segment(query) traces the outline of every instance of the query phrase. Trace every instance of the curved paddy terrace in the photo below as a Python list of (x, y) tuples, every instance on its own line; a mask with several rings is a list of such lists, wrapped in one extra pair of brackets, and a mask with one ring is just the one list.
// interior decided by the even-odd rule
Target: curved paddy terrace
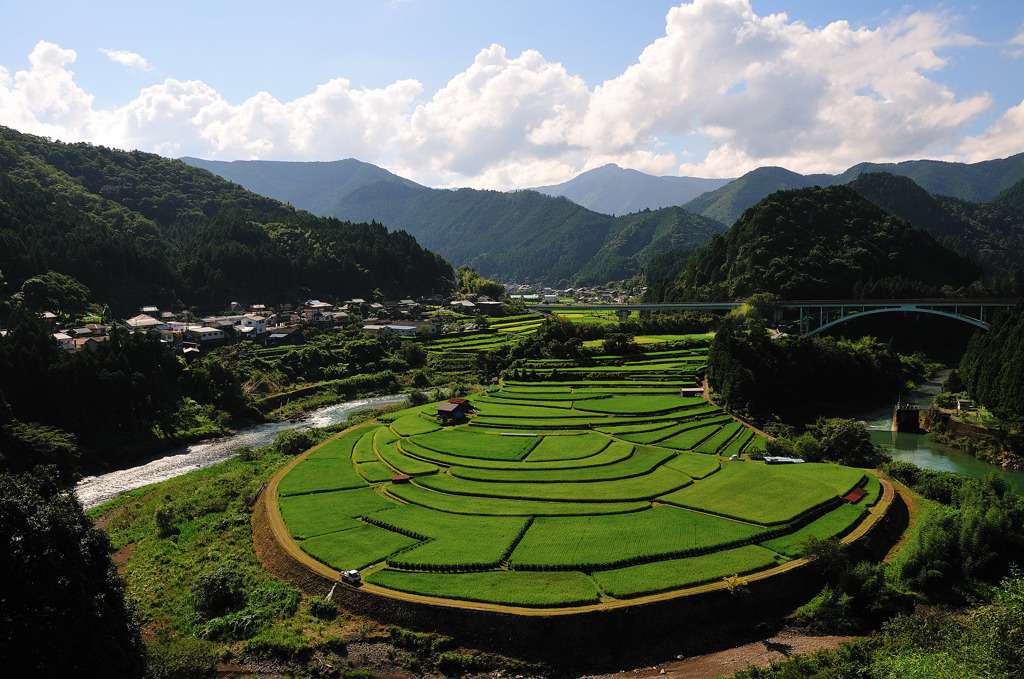
[[(307, 452), (270, 483), (288, 539), (321, 569), (362, 571), (365, 591), (458, 605), (460, 601), (526, 610), (621, 606), (706, 586), (729, 576), (768, 573), (795, 563), (802, 539), (849, 535), (873, 513), (882, 491), (878, 478), (866, 471), (832, 464), (766, 465), (761, 462), (728, 460), (763, 448), (764, 438), (703, 399), (680, 396), (679, 387), (692, 385), (692, 375), (686, 365), (667, 375), (671, 380), (509, 382), (468, 399), (468, 424), (441, 425), (435, 403), (389, 415), (387, 420), (351, 429)], [(853, 505), (842, 498), (859, 487), (867, 494)]]

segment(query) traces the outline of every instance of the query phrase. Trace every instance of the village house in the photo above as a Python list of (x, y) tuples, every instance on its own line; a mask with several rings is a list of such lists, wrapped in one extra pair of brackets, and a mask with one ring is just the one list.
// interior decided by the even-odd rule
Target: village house
[(65, 351), (71, 351), (74, 347), (73, 338), (65, 333), (53, 333), (54, 338)]

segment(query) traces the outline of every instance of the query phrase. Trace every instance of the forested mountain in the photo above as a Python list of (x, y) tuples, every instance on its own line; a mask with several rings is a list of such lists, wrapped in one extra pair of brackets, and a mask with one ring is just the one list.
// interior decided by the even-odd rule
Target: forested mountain
[(898, 163), (862, 163), (854, 166), (836, 177), (835, 184), (847, 184), (863, 173), (886, 173), (908, 177), (930, 193), (953, 197), (968, 201), (985, 203), (992, 200), (1003, 191), (1024, 178), (1024, 153), (1005, 158), (983, 161), (971, 164), (926, 160), (905, 161)]
[(665, 252), (691, 251), (705, 244), (711, 236), (724, 231), (724, 225), (714, 220), (696, 215), (678, 207), (668, 207), (654, 211), (645, 211), (615, 218), (609, 231), (605, 244), (579, 272), (577, 278), (584, 281), (602, 282), (637, 273), (655, 257), (663, 257)]
[(882, 173), (861, 174), (848, 185), (873, 203), (923, 229), (953, 249), (963, 252), (982, 265), (992, 287), (999, 288), (1006, 279), (1019, 280), (1024, 270), (1024, 203), (1024, 179), (1007, 189), (991, 202), (982, 204), (930, 193), (919, 186), (910, 178)]
[(251, 191), (292, 205), (319, 215), (324, 215), (337, 203), (354, 190), (379, 181), (414, 187), (419, 186), (415, 183), (374, 165), (351, 159), (329, 162), (235, 161), (212, 161), (189, 157), (180, 159), (190, 165), (208, 170)]
[(831, 185), (833, 177), (829, 175), (814, 175), (806, 176), (778, 167), (762, 167), (747, 173), (741, 177), (715, 190), (700, 196), (682, 205), (687, 210), (719, 221), (729, 225), (733, 224), (746, 208), (756, 204), (771, 193), (782, 190), (804, 188), (816, 185)]
[(144, 302), (166, 306), (180, 300), (189, 306), (222, 305), (232, 300), (289, 301), (308, 295), (342, 298), (370, 294), (375, 288), (396, 296), (445, 289), (451, 286), (452, 270), (447, 261), (421, 247), (407, 232), (390, 232), (380, 224), (354, 224), (322, 218), (248, 191), (209, 172), (152, 154), (119, 151), (85, 144), (63, 144), (0, 127), (0, 270), (16, 291), (26, 280), (50, 270), (72, 276), (91, 290), (91, 300), (110, 304), (115, 312), (124, 315)]
[(761, 292), (773, 293), (785, 299), (930, 297), (948, 295), (974, 284), (982, 275), (980, 267), (937, 242), (933, 237), (874, 205), (847, 186), (818, 187), (776, 192), (748, 210), (724, 235), (714, 235), (674, 281), (662, 281), (648, 289), (650, 301), (683, 301), (739, 299)]
[(731, 225), (746, 208), (754, 205), (774, 191), (815, 186), (826, 186), (848, 184), (864, 173), (884, 173), (908, 177), (928, 192), (974, 202), (992, 201), (998, 194), (1024, 178), (1024, 153), (1007, 158), (968, 164), (923, 160), (907, 161), (893, 164), (861, 163), (838, 175), (819, 174), (801, 175), (778, 167), (758, 168), (714, 191), (702, 195), (683, 205), (687, 210), (710, 217)]
[(508, 281), (541, 281), (552, 284), (568, 283), (589, 284), (632, 276), (648, 258), (665, 247), (695, 247), (705, 243), (712, 233), (724, 231), (724, 225), (673, 207), (616, 218), (590, 211), (564, 198), (554, 198), (532, 191), (504, 192), (463, 189), (451, 191), (377, 183), (356, 190), (332, 210), (334, 215), (353, 220), (376, 219), (392, 227), (407, 230), (428, 248), (440, 252), (458, 265), (469, 265), (485, 276)]
[(607, 165), (584, 172), (567, 182), (555, 185), (535, 187), (535, 191), (552, 196), (563, 196), (591, 210), (605, 214), (620, 215), (673, 206), (680, 206), (706, 192), (715, 190), (732, 180), (688, 177), (654, 176), (631, 169), (623, 169), (614, 164)]

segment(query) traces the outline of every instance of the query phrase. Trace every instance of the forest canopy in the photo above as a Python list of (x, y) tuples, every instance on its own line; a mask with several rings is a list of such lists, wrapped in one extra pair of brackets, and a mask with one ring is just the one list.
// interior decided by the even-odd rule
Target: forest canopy
[[(380, 223), (357, 224), (319, 217), (247, 191), (204, 170), (152, 154), (120, 151), (83, 143), (65, 144), (0, 127), (0, 272), (15, 291), (53, 271), (72, 278), (91, 293), (91, 301), (109, 304), (115, 313), (124, 314), (144, 303), (169, 305), (179, 301), (189, 306), (223, 305), (232, 300), (272, 303), (312, 296), (341, 299), (369, 295), (374, 289), (395, 297), (451, 290), (453, 273), (448, 261), (422, 247), (406, 231), (390, 231)], [(24, 292), (47, 304), (46, 287), (33, 283)]]

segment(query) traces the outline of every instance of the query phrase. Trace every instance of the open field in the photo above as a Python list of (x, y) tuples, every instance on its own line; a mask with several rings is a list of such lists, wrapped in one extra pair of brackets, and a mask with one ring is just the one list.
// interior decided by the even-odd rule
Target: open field
[[(704, 354), (690, 350), (577, 368), (556, 359), (540, 380), (509, 380), (492, 389), (469, 396), (469, 423), (455, 426), (437, 421), (435, 403), (388, 415), (384, 424), (363, 425), (317, 447), (284, 476), (277, 487), (279, 511), (294, 541), (309, 555), (336, 570), (368, 568), (367, 583), (406, 593), (510, 606), (560, 607), (626, 600), (702, 585), (728, 576), (767, 570), (799, 556), (801, 539), (842, 535), (856, 528), (880, 493), (878, 480), (861, 470), (826, 464), (771, 466), (751, 461), (731, 462), (726, 457), (761, 447), (765, 439), (703, 399), (680, 396), (680, 387), (694, 384)], [(865, 485), (869, 496), (856, 506), (839, 499), (856, 485)], [(530, 322), (516, 319), (503, 326), (510, 331)]]

